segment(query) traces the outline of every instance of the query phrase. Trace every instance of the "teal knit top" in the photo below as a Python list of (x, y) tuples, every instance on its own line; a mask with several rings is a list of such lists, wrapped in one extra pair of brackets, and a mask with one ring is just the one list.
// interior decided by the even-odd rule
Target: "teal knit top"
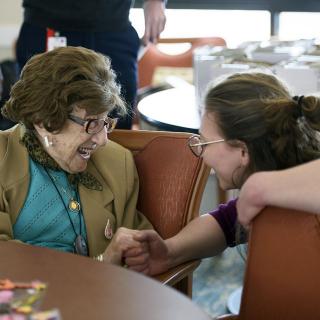
[(29, 158), (30, 162), (30, 183), (28, 193), (25, 202), (13, 227), (14, 238), (29, 244), (56, 249), (61, 251), (74, 252), (74, 242), (77, 235), (81, 233), (82, 237), (87, 241), (86, 230), (82, 212), (83, 211), (75, 212), (68, 208), (71, 197), (80, 201), (77, 197), (77, 193), (70, 186), (65, 172), (48, 169), (47, 170), (55, 182), (56, 188), (43, 166)]

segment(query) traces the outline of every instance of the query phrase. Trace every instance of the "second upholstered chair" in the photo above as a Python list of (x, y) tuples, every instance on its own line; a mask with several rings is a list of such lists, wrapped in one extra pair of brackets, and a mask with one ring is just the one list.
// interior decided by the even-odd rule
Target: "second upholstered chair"
[(320, 278), (319, 274), (320, 266), (320, 216), (297, 211), (272, 207), (266, 209), (254, 220), (248, 246), (248, 257), (239, 316), (232, 316), (218, 317), (221, 319), (253, 320), (257, 319), (262, 320), (299, 320), (303, 319), (314, 320), (320, 319), (320, 307), (319, 298)]

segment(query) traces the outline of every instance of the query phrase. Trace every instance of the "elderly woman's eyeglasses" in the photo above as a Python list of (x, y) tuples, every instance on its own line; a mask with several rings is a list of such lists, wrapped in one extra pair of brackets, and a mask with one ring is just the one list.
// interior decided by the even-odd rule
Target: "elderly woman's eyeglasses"
[(205, 146), (212, 144), (223, 142), (225, 142), (225, 139), (222, 139), (205, 142), (201, 142), (200, 137), (201, 136), (196, 135), (192, 135), (188, 140), (188, 145), (190, 149), (195, 156), (199, 157), (203, 154)]
[(88, 134), (94, 134), (98, 133), (103, 130), (104, 127), (106, 127), (107, 133), (108, 133), (112, 132), (116, 125), (118, 119), (111, 118), (107, 117), (104, 119), (93, 119), (85, 120), (79, 117), (69, 114), (67, 118), (78, 124), (83, 126), (85, 130)]

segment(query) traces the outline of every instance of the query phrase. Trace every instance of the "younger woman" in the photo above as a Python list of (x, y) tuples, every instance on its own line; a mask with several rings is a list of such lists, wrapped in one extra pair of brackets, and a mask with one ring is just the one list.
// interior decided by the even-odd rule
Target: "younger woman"
[[(320, 126), (320, 100), (312, 96), (304, 97), (292, 97), (285, 86), (274, 76), (261, 73), (241, 73), (232, 75), (209, 90), (205, 100), (205, 111), (202, 119), (199, 136), (192, 137), (189, 142), (190, 149), (197, 156), (202, 157), (207, 165), (214, 169), (220, 185), (224, 190), (239, 189), (250, 175), (258, 171), (267, 171), (285, 169), (320, 157), (320, 145), (317, 132)], [(141, 247), (129, 250), (125, 254), (125, 262), (132, 269), (152, 275), (163, 272), (177, 265), (189, 260), (213, 256), (221, 252), (228, 246), (234, 246), (241, 242), (245, 242), (245, 232), (241, 232), (237, 219), (236, 199), (221, 205), (215, 210), (194, 220), (175, 236), (169, 239), (163, 240), (156, 232), (151, 230), (142, 231), (134, 237), (141, 242)]]

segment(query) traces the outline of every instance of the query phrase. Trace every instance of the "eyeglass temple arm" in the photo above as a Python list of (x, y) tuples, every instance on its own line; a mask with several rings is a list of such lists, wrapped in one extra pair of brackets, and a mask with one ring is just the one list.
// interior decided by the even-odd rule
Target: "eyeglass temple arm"
[(202, 142), (194, 144), (188, 144), (192, 147), (194, 147), (206, 145), (216, 143), (222, 142), (226, 141), (224, 139), (220, 139), (220, 140), (205, 142)]

